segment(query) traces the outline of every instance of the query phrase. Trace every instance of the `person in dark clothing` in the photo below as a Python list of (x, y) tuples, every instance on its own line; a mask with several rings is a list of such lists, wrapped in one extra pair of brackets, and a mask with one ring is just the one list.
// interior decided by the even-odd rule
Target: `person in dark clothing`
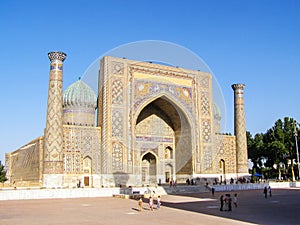
[(263, 192), (265, 196), (265, 198), (267, 198), (267, 194), (268, 192), (267, 187), (265, 187)]
[(272, 190), (270, 186), (268, 188), (269, 193), (269, 197), (272, 197)]
[(211, 192), (212, 192), (212, 196), (214, 196), (215, 190), (216, 189), (212, 187)]
[(223, 211), (224, 201), (224, 197), (225, 196), (221, 195), (220, 200), (220, 211)]

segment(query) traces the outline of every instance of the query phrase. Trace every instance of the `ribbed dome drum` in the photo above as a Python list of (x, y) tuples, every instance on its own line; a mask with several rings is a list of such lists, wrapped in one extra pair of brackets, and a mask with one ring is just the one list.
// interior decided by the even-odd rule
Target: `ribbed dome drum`
[(74, 83), (67, 88), (64, 92), (63, 97), (63, 123), (66, 125), (92, 126), (94, 126), (95, 122), (95, 109), (97, 105), (97, 98), (93, 90), (85, 83), (79, 79), (79, 80)]

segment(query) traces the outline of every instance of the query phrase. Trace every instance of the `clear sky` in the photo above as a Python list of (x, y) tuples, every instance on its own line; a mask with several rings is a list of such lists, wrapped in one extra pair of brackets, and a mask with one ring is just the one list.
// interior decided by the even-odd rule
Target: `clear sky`
[(233, 133), (233, 94), (231, 83), (245, 83), (245, 107), (247, 130), (253, 134), (264, 132), (272, 126), (277, 119), (288, 116), (300, 121), (299, 87), (300, 75), (300, 1), (282, 0), (225, 1), (217, 0), (204, 1), (198, 0), (193, 1), (159, 0), (146, 1), (138, 0), (111, 0), (107, 1), (89, 0), (72, 0), (30, 1), (2, 0), (0, 6), (0, 65), (1, 77), (0, 100), (1, 105), (0, 116), (1, 121), (0, 138), (0, 160), (4, 161), (4, 153), (13, 151), (30, 141), (42, 135), (45, 125), (49, 71), (49, 60), (46, 54), (50, 51), (64, 51), (68, 55), (64, 65), (64, 89), (83, 75), (91, 63), (106, 52), (123, 44), (144, 40), (159, 40), (171, 42), (188, 48), (203, 59), (213, 72), (222, 89), (226, 105), (227, 115), (227, 123), (226, 132)]

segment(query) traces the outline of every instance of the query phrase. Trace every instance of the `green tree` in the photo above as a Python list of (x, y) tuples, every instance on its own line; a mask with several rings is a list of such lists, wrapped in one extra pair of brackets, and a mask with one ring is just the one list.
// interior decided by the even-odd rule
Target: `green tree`
[(0, 182), (2, 182), (2, 183), (6, 181), (7, 180), (6, 175), (6, 170), (5, 172), (4, 167), (1, 163), (1, 160), (0, 162)]
[(266, 156), (263, 154), (264, 150), (263, 134), (260, 133), (255, 135), (254, 138), (252, 136), (250, 132), (247, 132), (248, 153), (248, 158), (252, 161), (253, 165), (252, 171), (255, 172), (261, 172), (260, 169), (263, 165), (263, 160)]
[[(279, 119), (275, 122), (275, 125), (271, 128), (264, 134), (264, 138), (265, 148), (267, 158), (266, 167), (272, 167), (276, 165), (274, 169), (278, 169), (279, 177), (281, 176), (281, 168), (285, 176), (290, 178), (294, 178), (295, 167), (292, 160), (297, 158), (297, 155), (295, 147), (295, 139), (294, 134), (295, 120), (286, 116), (283, 120)], [(290, 166), (289, 162), (292, 162)], [(285, 165), (281, 167), (279, 165)]]
[(260, 133), (255, 135), (254, 137), (247, 131), (248, 151), (248, 158), (253, 162), (253, 166), (252, 171), (261, 172), (264, 170), (266, 174), (268, 172), (270, 176), (274, 178), (283, 176), (293, 178), (296, 176), (293, 174), (298, 174), (298, 167), (293, 163), (293, 159), (297, 159), (296, 143), (295, 138), (295, 132), (298, 134), (296, 138), (299, 137), (299, 124), (293, 119), (286, 116), (283, 120), (279, 119), (276, 121), (274, 126), (267, 130), (264, 134)]

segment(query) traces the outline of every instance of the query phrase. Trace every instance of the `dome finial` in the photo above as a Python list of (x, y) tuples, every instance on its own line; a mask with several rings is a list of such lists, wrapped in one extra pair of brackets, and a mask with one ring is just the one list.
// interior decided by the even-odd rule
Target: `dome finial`
[(81, 77), (79, 75), (78, 80), (81, 80)]

